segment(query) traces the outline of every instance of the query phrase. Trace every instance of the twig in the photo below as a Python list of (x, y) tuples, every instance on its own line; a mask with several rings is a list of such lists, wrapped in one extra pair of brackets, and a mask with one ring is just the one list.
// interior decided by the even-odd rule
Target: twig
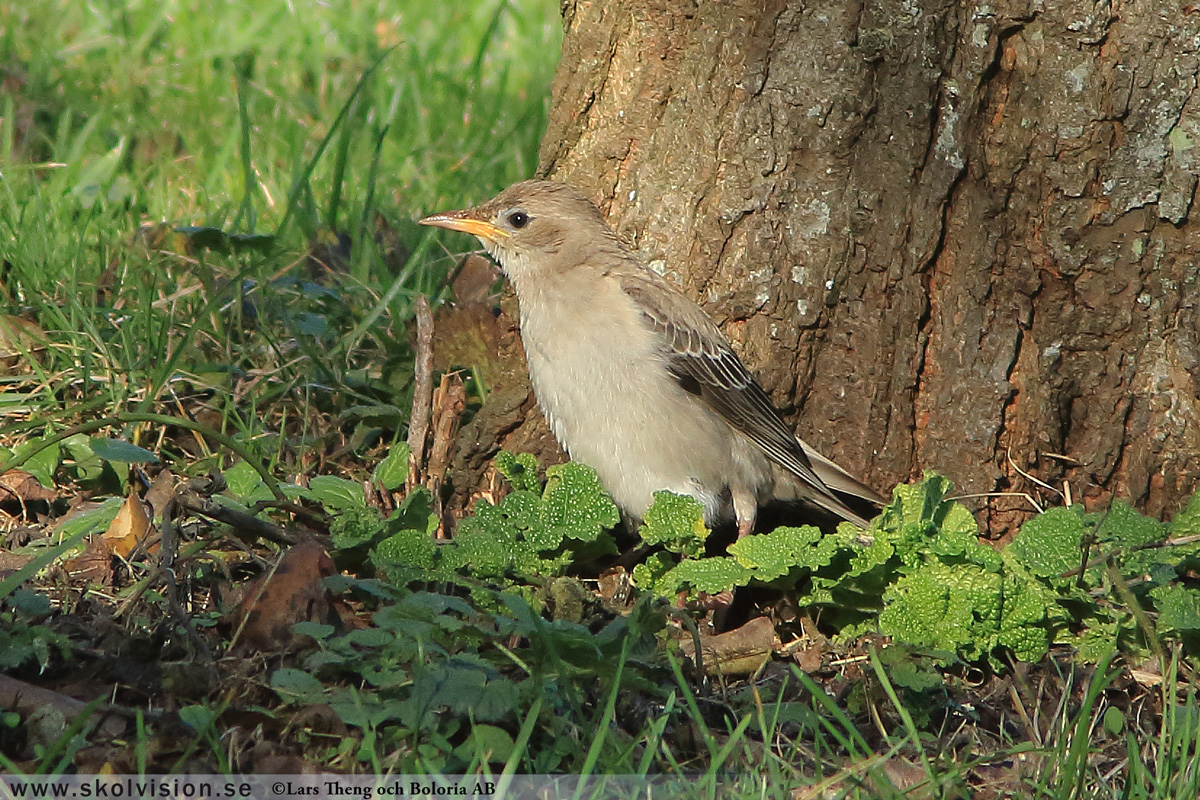
[(466, 391), (460, 375), (456, 373), (443, 374), (439, 387), (434, 394), (433, 409), (433, 431), (425, 482), (432, 495), (435, 513), (439, 520), (438, 538), (446, 538), (445, 522), (442, 518), (441, 488), (450, 464), (452, 446), (457, 434), (462, 416), (466, 409)]
[(1024, 471), (1011, 459), (1011, 450), (1006, 450), (1006, 458), (1010, 466), (1019, 474), (1037, 485), (1042, 487), (1056, 494), (1062, 494), (1056, 489), (1047, 483)]
[(126, 726), (124, 721), (111, 718), (107, 713), (115, 712), (127, 717), (135, 716), (129, 710), (98, 703), (88, 704), (64, 694), (33, 685), (5, 675), (0, 675), (0, 706), (27, 715), (48, 708), (56, 710), (69, 720), (90, 710), (99, 714), (96, 723), (100, 730), (109, 736), (115, 737), (123, 734)]
[(183, 508), (248, 532), (254, 535), (277, 543), (291, 545), (300, 542), (299, 537), (274, 524), (239, 510), (221, 505), (190, 490), (183, 490), (176, 495), (176, 500)]
[(1091, 559), (1084, 564), (1061, 574), (1059, 577), (1064, 578), (1072, 577), (1105, 562), (1112, 555), (1119, 552), (1132, 553), (1147, 549), (1152, 549), (1182, 546), (1200, 541), (1200, 534), (1169, 538), (1160, 542), (1148, 542), (1097, 556)]
[(956, 501), (975, 498), (1000, 497), (1021, 497), (1028, 501), (1038, 513), (1042, 513), (1044, 510), (1036, 500), (1030, 494), (1023, 492), (988, 492), (984, 493), (979, 493), (959, 495), (946, 498), (949, 501)]
[(406, 483), (406, 492), (422, 483), (421, 476), (424, 463), (425, 447), (429, 427), (432, 400), (433, 340), (433, 318), (427, 299), (423, 294), (417, 297), (415, 304), (417, 329), (416, 342), (417, 353), (414, 368), (414, 392), (409, 422), (408, 444), (409, 448), (409, 471)]

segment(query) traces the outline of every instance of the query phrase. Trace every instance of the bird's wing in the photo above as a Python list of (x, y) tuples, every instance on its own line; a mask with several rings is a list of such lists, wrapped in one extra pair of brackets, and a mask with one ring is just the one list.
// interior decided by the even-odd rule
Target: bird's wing
[(698, 307), (672, 287), (664, 286), (656, 276), (628, 275), (621, 278), (622, 287), (664, 342), (664, 355), (669, 369), (682, 388), (696, 396), (762, 449), (765, 454), (818, 493), (836, 499), (818, 475), (799, 441), (783, 420), (764, 391), (731, 348), (713, 321)]

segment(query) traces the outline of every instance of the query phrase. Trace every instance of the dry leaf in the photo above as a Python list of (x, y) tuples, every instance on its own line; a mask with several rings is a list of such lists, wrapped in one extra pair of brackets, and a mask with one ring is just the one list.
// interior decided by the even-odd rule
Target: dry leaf
[(111, 545), (101, 536), (89, 536), (86, 547), (83, 553), (64, 562), (63, 566), (72, 582), (90, 585), (111, 586), (113, 575)]
[[(704, 670), (706, 674), (731, 676), (752, 674), (769, 660), (777, 644), (774, 625), (768, 617), (757, 617), (737, 629), (714, 636), (700, 636)], [(680, 647), (683, 654), (694, 661), (695, 649), (694, 640), (689, 637), (681, 640)]]
[(57, 493), (44, 487), (33, 474), (17, 469), (12, 469), (0, 475), (0, 502), (15, 500), (24, 503), (35, 501), (54, 501), (57, 497)]
[(150, 518), (142, 502), (132, 491), (103, 535), (104, 540), (115, 554), (124, 558), (145, 538), (150, 529)]
[(168, 469), (162, 469), (154, 479), (144, 495), (144, 502), (150, 506), (150, 514), (152, 519), (161, 517), (164, 509), (176, 490), (177, 480), (175, 475)]
[(340, 626), (341, 620), (323, 583), (323, 578), (335, 574), (336, 569), (330, 556), (316, 542), (308, 542), (291, 547), (283, 556), (274, 574), (268, 573), (246, 586), (235, 613), (238, 620), (244, 620), (239, 646), (243, 649), (272, 652), (286, 650), (296, 643), (291, 628), (299, 621), (310, 621)]

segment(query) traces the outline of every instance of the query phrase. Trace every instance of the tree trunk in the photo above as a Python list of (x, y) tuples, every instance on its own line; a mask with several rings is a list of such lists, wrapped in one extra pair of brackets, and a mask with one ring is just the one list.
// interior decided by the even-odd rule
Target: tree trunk
[[(1190, 218), (1200, 165), (1200, 7), (1160, 2), (866, 0), (805, 3), (780, 0), (564, 0), (565, 40), (539, 172), (583, 188), (648, 264), (672, 277), (715, 318), (775, 401), (809, 442), (881, 490), (933, 468), (951, 477), (962, 494), (1027, 493), (1044, 502), (1061, 502), (1041, 482), (1098, 506), (1115, 496), (1132, 499), (1149, 514), (1172, 514), (1196, 487), (1200, 466), (1197, 222)], [(1009, 533), (1032, 507), (1024, 497), (1011, 495), (966, 499), (993, 538)]]

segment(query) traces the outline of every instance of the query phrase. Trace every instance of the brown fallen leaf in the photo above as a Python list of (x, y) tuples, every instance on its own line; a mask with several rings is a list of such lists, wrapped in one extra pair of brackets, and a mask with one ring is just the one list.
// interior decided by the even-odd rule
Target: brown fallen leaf
[[(701, 655), (705, 674), (710, 675), (739, 676), (752, 674), (768, 661), (778, 644), (773, 623), (768, 617), (757, 617), (737, 629), (713, 636), (700, 636)], [(695, 662), (695, 642), (689, 637), (680, 641), (681, 652)]]
[(124, 558), (150, 533), (150, 518), (141, 500), (131, 491), (102, 537), (113, 553)]
[(176, 477), (169, 469), (163, 469), (154, 479), (144, 496), (144, 501), (149, 505), (152, 518), (157, 518), (161, 516), (167, 503), (175, 493), (177, 481)]
[(15, 501), (22, 504), (35, 501), (54, 501), (58, 496), (56, 492), (45, 488), (36, 477), (29, 473), (18, 469), (12, 469), (0, 475), (0, 503)]
[(601, 599), (609, 605), (622, 607), (628, 606), (633, 591), (632, 578), (626, 569), (620, 565), (604, 571), (598, 578), (598, 588)]
[(102, 535), (88, 536), (86, 548), (81, 554), (64, 562), (63, 567), (72, 583), (106, 587), (111, 586), (114, 573), (112, 563), (112, 547)]
[(274, 652), (285, 651), (300, 643), (293, 634), (292, 627), (299, 621), (309, 621), (328, 624), (340, 629), (341, 621), (322, 579), (336, 573), (334, 562), (318, 543), (306, 542), (292, 547), (283, 554), (274, 572), (268, 572), (245, 587), (234, 613), (235, 619), (241, 626), (240, 632), (235, 634), (234, 646), (242, 652), (253, 651)]

